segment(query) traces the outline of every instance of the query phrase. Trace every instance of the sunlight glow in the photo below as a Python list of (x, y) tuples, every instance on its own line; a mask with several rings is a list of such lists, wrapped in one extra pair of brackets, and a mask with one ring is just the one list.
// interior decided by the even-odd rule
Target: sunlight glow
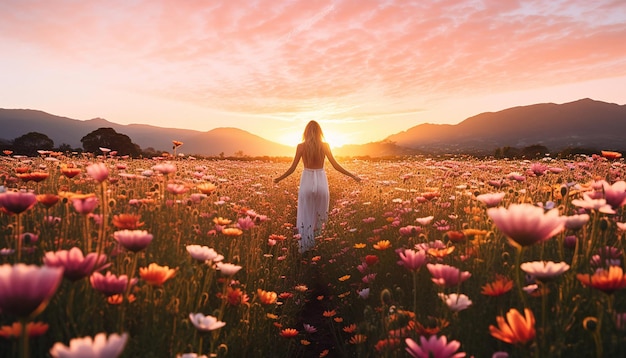
[[(354, 139), (348, 134), (337, 131), (329, 130), (324, 130), (325, 141), (328, 142), (331, 148), (337, 148), (347, 144), (352, 144)], [(283, 144), (295, 147), (302, 141), (302, 134), (301, 130), (296, 132), (292, 132), (285, 134), (280, 137), (279, 142)]]

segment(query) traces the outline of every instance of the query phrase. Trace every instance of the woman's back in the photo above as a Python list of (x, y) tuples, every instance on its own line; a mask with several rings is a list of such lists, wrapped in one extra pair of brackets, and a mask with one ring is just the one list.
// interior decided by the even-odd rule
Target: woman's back
[(319, 169), (323, 168), (324, 163), (326, 155), (325, 147), (327, 143), (311, 143), (303, 142), (298, 146), (301, 146), (302, 154), (302, 160), (305, 168), (310, 169)]

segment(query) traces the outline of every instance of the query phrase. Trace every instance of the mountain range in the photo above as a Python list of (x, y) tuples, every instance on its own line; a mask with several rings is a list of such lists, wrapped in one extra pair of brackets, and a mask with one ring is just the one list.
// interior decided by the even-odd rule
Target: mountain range
[[(485, 112), (469, 118), (457, 124), (420, 124), (388, 137), (381, 141), (357, 145), (347, 145), (333, 150), (336, 156), (368, 156), (373, 157), (415, 154), (465, 154), (486, 155), (493, 154), (496, 148), (541, 145), (554, 152), (573, 147), (601, 150), (626, 151), (624, 136), (626, 132), (626, 106), (586, 98), (576, 101), (562, 104), (546, 103), (515, 107), (496, 112)], [(214, 156), (222, 155), (275, 156), (293, 156), (294, 148), (270, 141), (238, 128), (217, 128), (206, 132), (173, 128), (166, 128), (140, 124), (122, 125), (99, 118), (84, 121), (62, 117), (35, 110), (25, 109), (0, 109), (0, 141), (9, 141), (29, 132), (45, 133), (58, 146), (64, 143), (76, 148), (81, 148), (80, 138), (99, 128), (108, 127), (128, 136), (143, 149), (151, 148), (157, 151), (171, 151), (172, 139), (185, 142), (178, 151), (193, 155)]]

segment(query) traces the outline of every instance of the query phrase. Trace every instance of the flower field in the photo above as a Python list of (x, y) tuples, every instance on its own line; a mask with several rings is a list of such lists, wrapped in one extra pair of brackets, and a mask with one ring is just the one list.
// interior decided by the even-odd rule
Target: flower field
[(509, 161), (482, 160), (460, 157), (433, 159), (420, 157), (391, 161), (344, 160), (342, 164), (363, 179), (359, 184), (328, 168), (331, 202), (329, 219), (312, 252), (298, 254), (295, 223), (299, 171), (277, 185), (271, 181), (288, 167), (287, 161), (198, 160), (168, 157), (138, 160), (115, 157), (64, 157), (48, 153), (39, 158), (1, 157), (0, 175), (0, 357), (79, 357), (81, 351), (100, 351), (105, 357), (211, 357), (556, 357), (609, 357), (626, 355), (626, 277), (624, 273), (626, 174), (623, 160), (598, 155), (571, 160)]

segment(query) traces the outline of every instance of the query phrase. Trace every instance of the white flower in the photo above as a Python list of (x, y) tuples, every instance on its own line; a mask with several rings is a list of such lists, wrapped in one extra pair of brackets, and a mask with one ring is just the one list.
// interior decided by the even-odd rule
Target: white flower
[(119, 356), (124, 348), (128, 338), (128, 334), (124, 332), (121, 336), (115, 333), (111, 334), (107, 339), (106, 333), (102, 332), (97, 334), (92, 341), (92, 337), (76, 338), (72, 339), (68, 347), (58, 341), (51, 349), (50, 354), (55, 358), (80, 358), (85, 357), (108, 358), (114, 358)]
[(460, 295), (455, 293), (448, 295), (442, 293), (438, 293), (439, 296), (453, 312), (458, 312), (468, 308), (472, 305), (472, 302), (467, 295), (461, 294)]
[(556, 263), (552, 261), (534, 261), (532, 262), (525, 262), (520, 265), (520, 269), (539, 280), (548, 280), (560, 275), (566, 271), (569, 270), (570, 266), (564, 262)]
[(218, 320), (216, 317), (209, 315), (206, 316), (201, 313), (190, 313), (189, 316), (191, 322), (198, 330), (205, 331), (210, 331), (218, 329), (226, 325), (226, 323)]

